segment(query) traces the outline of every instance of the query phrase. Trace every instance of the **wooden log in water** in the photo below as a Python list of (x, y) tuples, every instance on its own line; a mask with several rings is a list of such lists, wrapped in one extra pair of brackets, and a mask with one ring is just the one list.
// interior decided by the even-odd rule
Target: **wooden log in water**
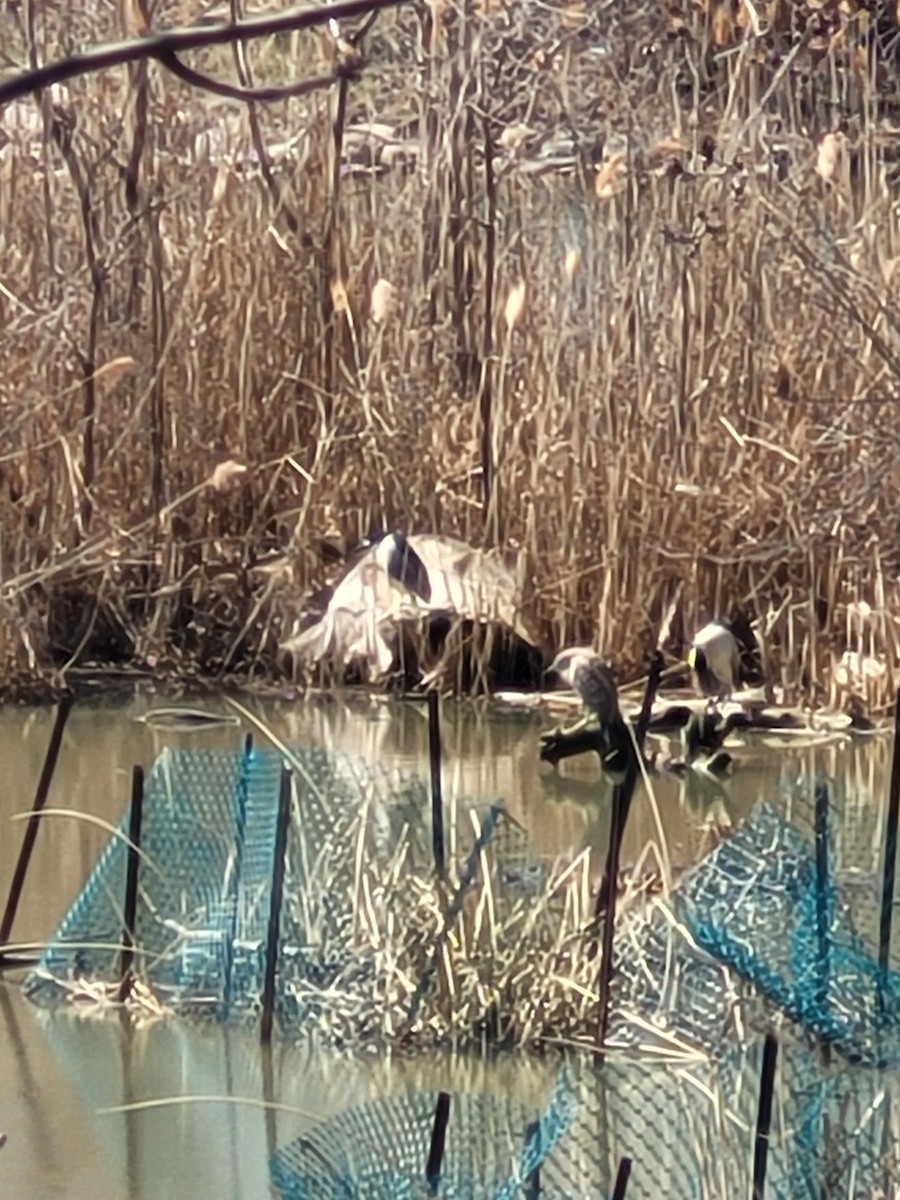
[(540, 759), (555, 765), (563, 759), (592, 751), (596, 752), (601, 758), (606, 748), (606, 742), (601, 729), (596, 725), (575, 726), (570, 729), (557, 728), (542, 734), (540, 741), (541, 746), (539, 754)]
[(135, 718), (136, 722), (144, 724), (155, 729), (188, 732), (198, 731), (223, 726), (235, 726), (240, 724), (240, 718), (234, 713), (218, 713), (181, 706), (157, 707)]

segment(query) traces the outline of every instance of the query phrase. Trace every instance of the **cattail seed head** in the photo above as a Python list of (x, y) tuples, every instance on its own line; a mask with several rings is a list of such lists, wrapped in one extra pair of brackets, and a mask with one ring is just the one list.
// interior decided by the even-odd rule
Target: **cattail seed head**
[(518, 326), (524, 314), (526, 298), (526, 285), (524, 281), (518, 281), (511, 290), (507, 299), (504, 311), (505, 324), (509, 333)]
[(390, 282), (383, 278), (379, 278), (373, 286), (370, 299), (370, 314), (373, 321), (377, 324), (382, 324), (392, 315), (396, 302), (396, 290)]

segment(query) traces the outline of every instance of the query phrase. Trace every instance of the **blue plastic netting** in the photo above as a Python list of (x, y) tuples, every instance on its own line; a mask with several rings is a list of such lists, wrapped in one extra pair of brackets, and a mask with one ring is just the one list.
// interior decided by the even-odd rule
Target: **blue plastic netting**
[[(139, 897), (135, 930), (139, 974), (172, 1005), (197, 1008), (222, 1017), (257, 1008), (261, 994), (272, 885), (276, 825), (283, 756), (275, 752), (166, 749), (155, 762), (145, 783)], [(291, 985), (297, 981), (323, 988), (341, 970), (350, 952), (348, 929), (353, 919), (350, 895), (356, 858), (387, 858), (400, 826), (427, 809), (427, 791), (415, 779), (394, 784), (388, 798), (376, 772), (350, 757), (307, 748), (288, 758), (293, 772), (292, 833), (288, 840), (280, 941), (278, 1007), (283, 1017), (298, 1016)], [(112, 983), (118, 978), (127, 862), (127, 813), (25, 986), (33, 998), (55, 999), (77, 978)]]
[[(409, 1091), (349, 1108), (278, 1151), (271, 1166), (272, 1180), (285, 1200), (350, 1200), (357, 1197), (377, 1197), (381, 1200), (405, 1200), (426, 1194), (426, 1172), (437, 1100), (433, 1093)], [(543, 1114), (535, 1114), (519, 1101), (489, 1094), (465, 1093), (451, 1097), (443, 1157), (434, 1194), (449, 1200), (509, 1200), (529, 1194), (533, 1177), (570, 1126), (577, 1111), (576, 1091), (564, 1071)]]
[[(762, 1033), (774, 1024), (780, 1029), (781, 1049), (767, 1192), (781, 1200), (859, 1199), (898, 1194), (897, 1074), (874, 1069), (900, 1066), (900, 972), (876, 965), (878, 897), (871, 880), (836, 869), (837, 848), (854, 845), (843, 813), (839, 838), (820, 822), (818, 855), (807, 809), (794, 805), (791, 822), (762, 802), (744, 823), (680, 880), (669, 897), (624, 907), (617, 925), (615, 980), (609, 1031), (614, 1056), (600, 1071), (587, 1059), (560, 1074), (552, 1099), (539, 1109), (466, 1091), (453, 1096), (445, 1162), (436, 1195), (455, 1198), (526, 1196), (539, 1166), (542, 1199), (609, 1194), (621, 1154), (635, 1158), (629, 1197), (719, 1197), (743, 1194), (750, 1171)], [(453, 997), (439, 968), (450, 937), (435, 906), (427, 788), (418, 780), (388, 780), (368, 763), (305, 748), (288, 755), (293, 784), (277, 971), (277, 1010), (289, 1027), (330, 1027), (343, 1000), (365, 995), (364, 1005), (343, 1004), (345, 1022), (370, 1021), (364, 1036), (395, 1036), (413, 1018), (426, 1027), (446, 1018), (445, 1036), (476, 1036), (453, 1023)], [(271, 898), (277, 809), (284, 757), (278, 753), (166, 750), (147, 776), (136, 941), (140, 974), (174, 1011), (197, 1011), (225, 1018), (259, 1011)], [(413, 1091), (358, 1104), (289, 1142), (271, 1163), (273, 1181), (286, 1199), (424, 1196), (424, 1169), (434, 1112), (434, 1093)], [(478, 909), (465, 889), (476, 874), (492, 876), (492, 901), (509, 919), (502, 936), (550, 945), (565, 910), (545, 890), (547, 873), (522, 840), (502, 841), (512, 827), (493, 806), (454, 843), (445, 915)], [(38, 999), (64, 995), (76, 980), (118, 981), (127, 854), (123, 822), (25, 987)], [(396, 920), (413, 934), (415, 970), (400, 993), (379, 955)], [(483, 976), (488, 1005), (496, 944), (469, 959)], [(422, 899), (429, 931), (396, 907), (396, 896)], [(362, 909), (369, 917), (365, 957), (355, 936)], [(647, 1058), (646, 1050), (680, 1058), (662, 1066)], [(821, 1062), (826, 1042), (837, 1058), (830, 1068)], [(583, 941), (573, 932), (570, 954), (583, 953)], [(391, 892), (390, 879), (413, 890)], [(533, 947), (516, 940), (517, 956)]]
[(678, 894), (679, 908), (696, 943), (758, 987), (759, 991), (804, 1028), (839, 1046), (849, 1059), (871, 1065), (900, 1066), (900, 972), (881, 969), (856, 927), (852, 910), (838, 885), (827, 857), (817, 866), (813, 845), (770, 806), (764, 803), (686, 879)]
[[(434, 1193), (427, 1188), (426, 1171), (436, 1095), (414, 1090), (356, 1104), (289, 1142), (273, 1159), (270, 1176), (283, 1200), (391, 1200), (432, 1195), (459, 1200), (494, 1198), (557, 1200), (611, 1195), (620, 1158), (632, 1158), (628, 1200), (722, 1200), (749, 1194), (761, 1059), (761, 1042), (733, 1049), (724, 1058), (659, 1061), (612, 1057), (600, 1068), (586, 1057), (568, 1061), (542, 1114), (505, 1096), (466, 1092), (452, 1096), (443, 1170)], [(900, 1077), (863, 1068), (823, 1068), (818, 1050), (787, 1034), (782, 1037), (772, 1119), (766, 1193), (773, 1200), (856, 1200), (895, 1196), (900, 1185), (900, 1141), (896, 1127)]]

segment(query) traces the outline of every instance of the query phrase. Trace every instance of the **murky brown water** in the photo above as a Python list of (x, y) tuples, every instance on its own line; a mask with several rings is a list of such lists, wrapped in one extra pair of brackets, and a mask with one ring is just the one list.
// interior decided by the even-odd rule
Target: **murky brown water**
[[(268, 1194), (268, 1155), (302, 1130), (309, 1114), (335, 1111), (351, 1100), (392, 1090), (413, 1075), (422, 1086), (452, 1089), (454, 1072), (466, 1074), (465, 1086), (530, 1092), (548, 1087), (551, 1068), (508, 1058), (494, 1064), (381, 1060), (361, 1063), (276, 1044), (269, 1073), (252, 1036), (173, 1021), (129, 1032), (114, 1019), (77, 1019), (40, 1013), (22, 998), (14, 975), (0, 982), (0, 1129), (9, 1139), (0, 1152), (0, 1192), (4, 1197), (124, 1200), (161, 1196), (250, 1198)], [(826, 773), (843, 811), (836, 833), (836, 854), (863, 871), (875, 871), (880, 861), (891, 739), (882, 736), (809, 746), (785, 738), (778, 746), (758, 740), (736, 752), (738, 770), (724, 785), (693, 775), (684, 781), (665, 775), (654, 779), (655, 803), (641, 792), (629, 821), (623, 854), (633, 862), (648, 842), (664, 842), (674, 863), (688, 863), (705, 851), (709, 822), (738, 821), (760, 797), (778, 799), (796, 779)], [(448, 702), (442, 710), (445, 797), (504, 800), (543, 854), (569, 856), (588, 846), (606, 850), (609, 789), (590, 761), (564, 763), (559, 773), (539, 764), (537, 740), (543, 720), (532, 713)], [(244, 728), (156, 732), (133, 718), (164, 701), (147, 694), (128, 704), (76, 704), (67, 728), (48, 806), (118, 822), (128, 800), (132, 765), (150, 765), (165, 745), (239, 746)], [(286, 742), (348, 751), (390, 770), (427, 772), (427, 721), (424, 704), (358, 699), (352, 703), (248, 704)], [(17, 943), (41, 943), (51, 936), (107, 841), (106, 830), (71, 816), (48, 816), (43, 823), (12, 938)], [(5, 901), (24, 826), (11, 819), (30, 807), (52, 726), (54, 711), (0, 709), (0, 905)], [(153, 1108), (125, 1115), (98, 1111), (138, 1100), (185, 1095), (240, 1098)], [(257, 1104), (267, 1095), (286, 1108), (268, 1114)], [(224, 711), (226, 703), (209, 701), (194, 706)]]

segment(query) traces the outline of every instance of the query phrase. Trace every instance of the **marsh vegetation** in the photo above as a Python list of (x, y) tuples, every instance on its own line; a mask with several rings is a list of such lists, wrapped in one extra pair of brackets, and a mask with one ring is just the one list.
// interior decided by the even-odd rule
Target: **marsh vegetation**
[[(896, 13), (859, 4), (443, 4), (383, 11), (363, 40), (364, 64), (329, 89), (266, 105), (235, 106), (188, 87), (155, 65), (114, 68), (0, 113), (0, 679), (7, 694), (52, 688), (70, 667), (94, 661), (244, 679), (281, 670), (276, 648), (304, 591), (324, 578), (321, 541), (352, 546), (371, 524), (451, 535), (506, 554), (528, 584), (523, 602), (547, 647), (596, 640), (626, 677), (641, 666), (673, 597), (679, 598), (665, 651), (679, 658), (706, 617), (742, 610), (760, 622), (770, 675), (792, 696), (832, 697), (839, 685), (881, 705), (897, 684), (896, 381), (899, 376)], [(6, 72), (124, 32), (110, 4), (77, 15), (50, 4), (0, 12)], [(196, 55), (191, 65), (230, 81), (275, 84), (322, 72), (335, 51), (325, 34), (307, 33)], [(153, 13), (157, 28), (191, 16), (170, 4)]]

